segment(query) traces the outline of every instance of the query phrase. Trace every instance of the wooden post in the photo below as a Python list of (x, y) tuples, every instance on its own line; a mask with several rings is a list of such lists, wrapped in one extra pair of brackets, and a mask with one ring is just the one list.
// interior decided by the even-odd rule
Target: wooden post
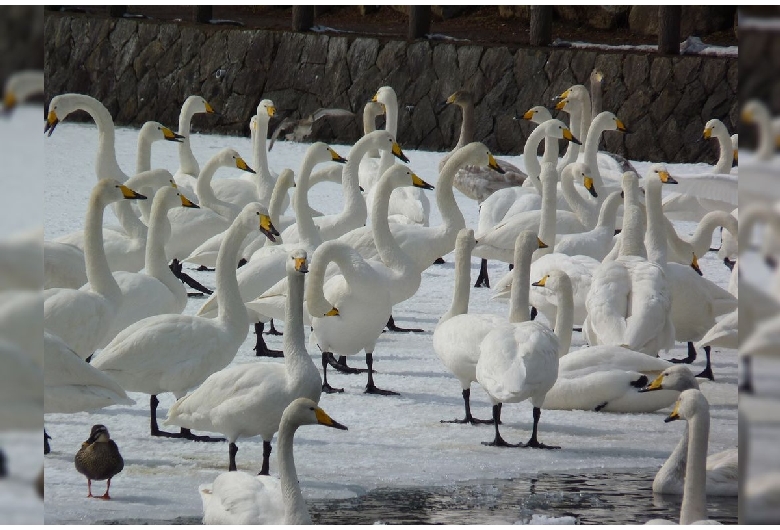
[(309, 31), (314, 24), (314, 6), (292, 6), (292, 31)]
[(430, 33), (431, 19), (431, 10), (429, 5), (422, 6), (409, 6), (409, 17), (408, 40), (414, 40), (419, 38), (423, 38)]
[(681, 27), (681, 6), (659, 6), (659, 21), (658, 54), (670, 54), (679, 55), (680, 51)]
[(547, 46), (551, 44), (552, 40), (552, 6), (530, 6), (530, 44), (533, 46)]
[(195, 6), (193, 10), (193, 17), (195, 22), (198, 23), (208, 24), (213, 17), (213, 6)]
[(121, 18), (127, 11), (127, 6), (121, 5), (120, 6), (114, 5), (110, 5), (108, 8), (108, 13), (110, 17), (117, 18)]

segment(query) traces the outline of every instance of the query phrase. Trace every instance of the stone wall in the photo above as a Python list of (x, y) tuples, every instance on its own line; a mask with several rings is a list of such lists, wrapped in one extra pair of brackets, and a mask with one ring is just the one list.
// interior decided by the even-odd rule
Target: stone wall
[(153, 119), (175, 126), (181, 104), (189, 94), (202, 94), (222, 116), (196, 116), (193, 125), (196, 130), (247, 135), (248, 122), (260, 98), (271, 98), (281, 112), (290, 111), (300, 118), (321, 107), (343, 107), (359, 114), (355, 119), (316, 124), (314, 137), (324, 141), (353, 143), (362, 132), (361, 109), (380, 86), (391, 85), (397, 92), (400, 106), (398, 138), (403, 147), (445, 151), (456, 144), (460, 121), (458, 109), (440, 106), (453, 91), (466, 87), (476, 96), (476, 136), (498, 154), (519, 154), (531, 127), (512, 118), (537, 104), (550, 104), (552, 97), (575, 83), (585, 83), (594, 67), (604, 72), (604, 109), (614, 111), (626, 124), (632, 134), (605, 133), (606, 148), (633, 159), (675, 162), (714, 161), (717, 156), (713, 143), (698, 142), (705, 122), (712, 117), (723, 119), (730, 131), (737, 124), (737, 59), (689, 56), (663, 57), (654, 54), (577, 51), (571, 49), (484, 47), (464, 43), (383, 41), (373, 38), (262, 31), (45, 13), (45, 64), (47, 100), (60, 92), (88, 93), (103, 102), (119, 124), (138, 124)]

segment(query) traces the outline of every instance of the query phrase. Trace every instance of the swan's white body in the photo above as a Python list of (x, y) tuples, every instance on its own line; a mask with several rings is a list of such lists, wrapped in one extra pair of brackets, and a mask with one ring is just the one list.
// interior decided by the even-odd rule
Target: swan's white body
[(50, 289), (44, 292), (44, 328), (59, 337), (83, 359), (88, 358), (101, 344), (109, 332), (116, 313), (122, 301), (122, 293), (111, 273), (103, 248), (102, 227), (104, 208), (113, 201), (143, 197), (112, 179), (104, 179), (95, 186), (91, 195), (85, 223), (85, 249), (88, 285), (78, 290), (60, 288)]
[(43, 373), (41, 369), (26, 353), (22, 352), (19, 346), (0, 337), (0, 364), (4, 367), (0, 372), (0, 425), (0, 431), (11, 430), (40, 430), (43, 425), (43, 397), (41, 391), (43, 384)]
[(85, 362), (58, 337), (45, 331), (43, 337), (45, 363), (43, 392), (44, 402), (44, 413), (72, 413), (95, 410), (114, 405), (134, 403), (116, 381), (109, 376)]
[(224, 434), (232, 445), (241, 437), (261, 436), (264, 442), (270, 443), (274, 434), (279, 428), (283, 413), (288, 406), (298, 398), (305, 397), (315, 402), (320, 400), (322, 380), (306, 349), (302, 318), (304, 286), (304, 273), (308, 272), (305, 251), (293, 251), (288, 256), (286, 266), (289, 290), (284, 340), (284, 364), (273, 362), (261, 362), (230, 367), (213, 374), (202, 383), (195, 391), (180, 399), (171, 407), (165, 424)]
[(40, 290), (44, 279), (45, 267), (43, 267), (43, 225), (38, 227), (0, 239), (0, 291), (25, 289), (26, 290)]
[(311, 524), (307, 506), (301, 492), (293, 455), (293, 437), (297, 428), (302, 425), (319, 424), (346, 430), (346, 427), (334, 421), (312, 401), (305, 398), (298, 398), (285, 409), (279, 427), (279, 439), (278, 446), (280, 479), (258, 475), (254, 476), (238, 471), (224, 473), (218, 476), (212, 484), (204, 484), (199, 487), (204, 513), (203, 524), (261, 524), (265, 525), (300, 524)]
[(0, 292), (0, 336), (5, 340), (15, 344), (40, 367), (44, 368), (44, 352), (40, 336), (43, 323), (42, 292), (30, 290), (6, 290)]
[(93, 362), (93, 366), (111, 375), (127, 390), (155, 395), (164, 392), (173, 392), (178, 399), (189, 390), (203, 382), (208, 376), (228, 365), (247, 335), (249, 321), (238, 292), (234, 264), (241, 241), (253, 229), (260, 228), (269, 234), (274, 231), (264, 207), (255, 202), (244, 208), (231, 226), (229, 235), (225, 238), (218, 262), (217, 292), (222, 299), (218, 318), (212, 319), (181, 315), (158, 315), (141, 320), (122, 331), (105, 347)]

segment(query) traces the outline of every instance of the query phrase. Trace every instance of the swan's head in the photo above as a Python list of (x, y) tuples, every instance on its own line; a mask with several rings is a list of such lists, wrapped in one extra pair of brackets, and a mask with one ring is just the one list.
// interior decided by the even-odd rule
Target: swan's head
[(366, 116), (371, 120), (375, 120), (377, 116), (384, 114), (385, 112), (384, 106), (382, 104), (375, 101), (368, 101), (364, 107), (364, 120)]
[(111, 440), (110, 435), (108, 430), (105, 426), (101, 424), (97, 424), (92, 426), (89, 437), (85, 443), (90, 444), (97, 442), (107, 442)]
[(733, 162), (732, 167), (737, 166), (738, 162), (738, 134), (734, 134), (730, 136), (732, 137), (731, 138), (733, 153)]
[(469, 105), (474, 103), (474, 99), (473, 95), (470, 91), (466, 90), (458, 90), (447, 98), (446, 104), (455, 104), (461, 106)]
[(702, 136), (705, 139), (710, 139), (714, 135), (725, 134), (729, 134), (725, 126), (721, 120), (715, 119), (710, 119), (705, 125)]
[(277, 178), (277, 185), (281, 186), (285, 190), (296, 186), (294, 179), (294, 174), (293, 170), (289, 168), (284, 168), (281, 172)]
[(70, 94), (64, 94), (53, 97), (49, 104), (49, 110), (46, 119), (44, 133), (48, 133), (48, 136), (51, 136), (58, 123), (66, 117), (72, 112), (77, 109), (77, 107)]
[(147, 197), (135, 191), (113, 179), (103, 179), (97, 183), (93, 189), (92, 196), (100, 197), (101, 202), (105, 205), (122, 200), (127, 199), (133, 200), (138, 199), (146, 199)]
[(654, 164), (650, 166), (650, 167), (645, 177), (646, 181), (651, 182), (657, 178), (661, 183), (666, 184), (676, 184), (678, 183), (669, 173), (665, 165), (663, 164)]
[(569, 289), (571, 289), (571, 281), (569, 276), (564, 271), (557, 269), (553, 269), (541, 279), (533, 283), (532, 286), (539, 287), (543, 287), (551, 290), (555, 292), (564, 288), (568, 284)]
[(695, 377), (689, 368), (683, 365), (674, 365), (661, 372), (652, 382), (638, 392), (647, 392), (659, 390), (672, 390), (681, 392), (690, 389), (698, 389), (699, 385)]
[(515, 240), (514, 253), (514, 262), (518, 263), (523, 260), (523, 256), (532, 255), (535, 250), (540, 249), (548, 248), (548, 245), (541, 240), (536, 234), (528, 230), (524, 230), (519, 233)]
[(542, 106), (534, 106), (523, 114), (522, 118), (525, 120), (530, 121), (537, 124), (541, 124), (552, 119), (552, 116), (550, 112), (546, 107)]
[(395, 91), (392, 87), (388, 86), (384, 86), (379, 88), (375, 94), (372, 99), (373, 102), (377, 102), (383, 105), (385, 108), (389, 105), (393, 105), (397, 106), (397, 96)]
[(176, 142), (181, 142), (185, 137), (174, 132), (169, 128), (158, 122), (152, 121), (145, 122), (140, 131), (139, 136), (143, 136), (149, 142), (164, 140)]
[(463, 147), (454, 155), (450, 159), (445, 165), (445, 169), (450, 163), (457, 164), (458, 168), (467, 165), (475, 165), (489, 168), (503, 175), (505, 172), (498, 164), (489, 149), (483, 144), (479, 142), (474, 142)]
[(622, 192), (621, 193), (621, 197), (624, 197), (628, 194), (638, 191), (639, 187), (639, 178), (636, 172), (632, 171), (627, 171), (623, 173), (621, 181)]
[(556, 119), (552, 119), (545, 122), (539, 126), (543, 130), (545, 135), (549, 137), (570, 141), (581, 146), (581, 142), (575, 138), (571, 131), (562, 121)]
[(339, 163), (346, 163), (348, 160), (342, 157), (326, 144), (322, 142), (316, 142), (308, 148), (306, 156), (307, 159), (311, 158), (315, 164), (327, 162), (331, 161)]
[(169, 210), (175, 207), (198, 208), (200, 207), (191, 201), (186, 197), (175, 187), (163, 187), (156, 192), (153, 198), (153, 209), (158, 208), (160, 203), (165, 211)]
[(256, 173), (235, 150), (230, 148), (226, 148), (219, 152), (216, 156), (221, 167), (234, 167), (250, 173)]
[(745, 123), (749, 124), (767, 121), (770, 119), (770, 113), (768, 107), (761, 101), (757, 99), (751, 99), (744, 106), (741, 113), (741, 120)]
[(322, 409), (313, 401), (307, 398), (298, 398), (285, 408), (281, 421), (283, 423), (290, 423), (297, 426), (308, 425), (322, 425), (342, 430), (348, 430), (347, 427), (334, 420)]
[(262, 204), (255, 202), (245, 206), (234, 222), (240, 220), (253, 230), (256, 226), (272, 242), (276, 241), (275, 237), (280, 235), (274, 226), (270, 218), (268, 211)]
[(307, 254), (305, 250), (299, 249), (291, 251), (288, 255), (288, 259), (286, 267), (288, 274), (293, 273), (305, 274), (309, 272)]
[(592, 197), (597, 198), (598, 194), (594, 184), (594, 180), (590, 175), (590, 171), (586, 163), (576, 162), (568, 165), (564, 170), (571, 174), (575, 180), (580, 180)]
[(399, 164), (395, 164), (387, 169), (381, 177), (380, 182), (391, 189), (407, 186), (411, 186), (426, 189), (434, 189), (434, 187), (423, 180), (407, 167)]
[(409, 160), (403, 152), (399, 144), (395, 140), (392, 134), (385, 130), (379, 130), (373, 132), (366, 136), (371, 148), (389, 151), (397, 158), (408, 164)]
[(459, 232), (456, 238), (456, 242), (455, 246), (456, 250), (456, 253), (467, 253), (465, 252), (471, 253), (476, 245), (477, 242), (474, 237), (474, 232), (472, 229), (464, 228), (459, 231)]
[(276, 108), (273, 102), (269, 99), (261, 100), (257, 107), (256, 113), (259, 118), (270, 118), (276, 116)]
[(162, 188), (175, 187), (175, 182), (170, 172), (161, 168), (155, 169), (136, 174), (125, 182), (126, 186), (132, 189), (139, 189), (147, 187), (153, 188), (155, 191)]
[(706, 398), (700, 390), (696, 389), (688, 389), (681, 393), (676, 403), (672, 412), (664, 421), (669, 422), (680, 419), (689, 420), (701, 413), (706, 413), (709, 418), (709, 404)]
[(598, 115), (594, 121), (598, 120), (601, 124), (602, 122), (605, 130), (615, 130), (620, 132), (627, 133), (628, 131), (626, 127), (622, 121), (613, 113), (608, 111), (603, 111)]
[(569, 112), (574, 109), (578, 109), (582, 107), (584, 101), (590, 100), (590, 96), (586, 87), (582, 85), (574, 85), (555, 98), (561, 100), (556, 104), (555, 109)]

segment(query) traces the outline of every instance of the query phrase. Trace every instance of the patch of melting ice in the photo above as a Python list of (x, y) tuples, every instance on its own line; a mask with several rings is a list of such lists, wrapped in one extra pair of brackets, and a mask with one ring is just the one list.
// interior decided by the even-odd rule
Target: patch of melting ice
[[(308, 503), (314, 524), (501, 524), (539, 522), (540, 516), (551, 518), (571, 517), (579, 524), (641, 524), (653, 518), (662, 518), (675, 521), (679, 519), (681, 497), (653, 495), (651, 487), (655, 470), (607, 472), (546, 473), (509, 480), (475, 481), (446, 486), (428, 487), (379, 488), (357, 498), (312, 500)], [(737, 497), (708, 497), (709, 518), (725, 523), (737, 523)], [(101, 524), (154, 524), (163, 522), (135, 519), (105, 522)], [(199, 524), (200, 518), (180, 517), (165, 523), (172, 524)]]

